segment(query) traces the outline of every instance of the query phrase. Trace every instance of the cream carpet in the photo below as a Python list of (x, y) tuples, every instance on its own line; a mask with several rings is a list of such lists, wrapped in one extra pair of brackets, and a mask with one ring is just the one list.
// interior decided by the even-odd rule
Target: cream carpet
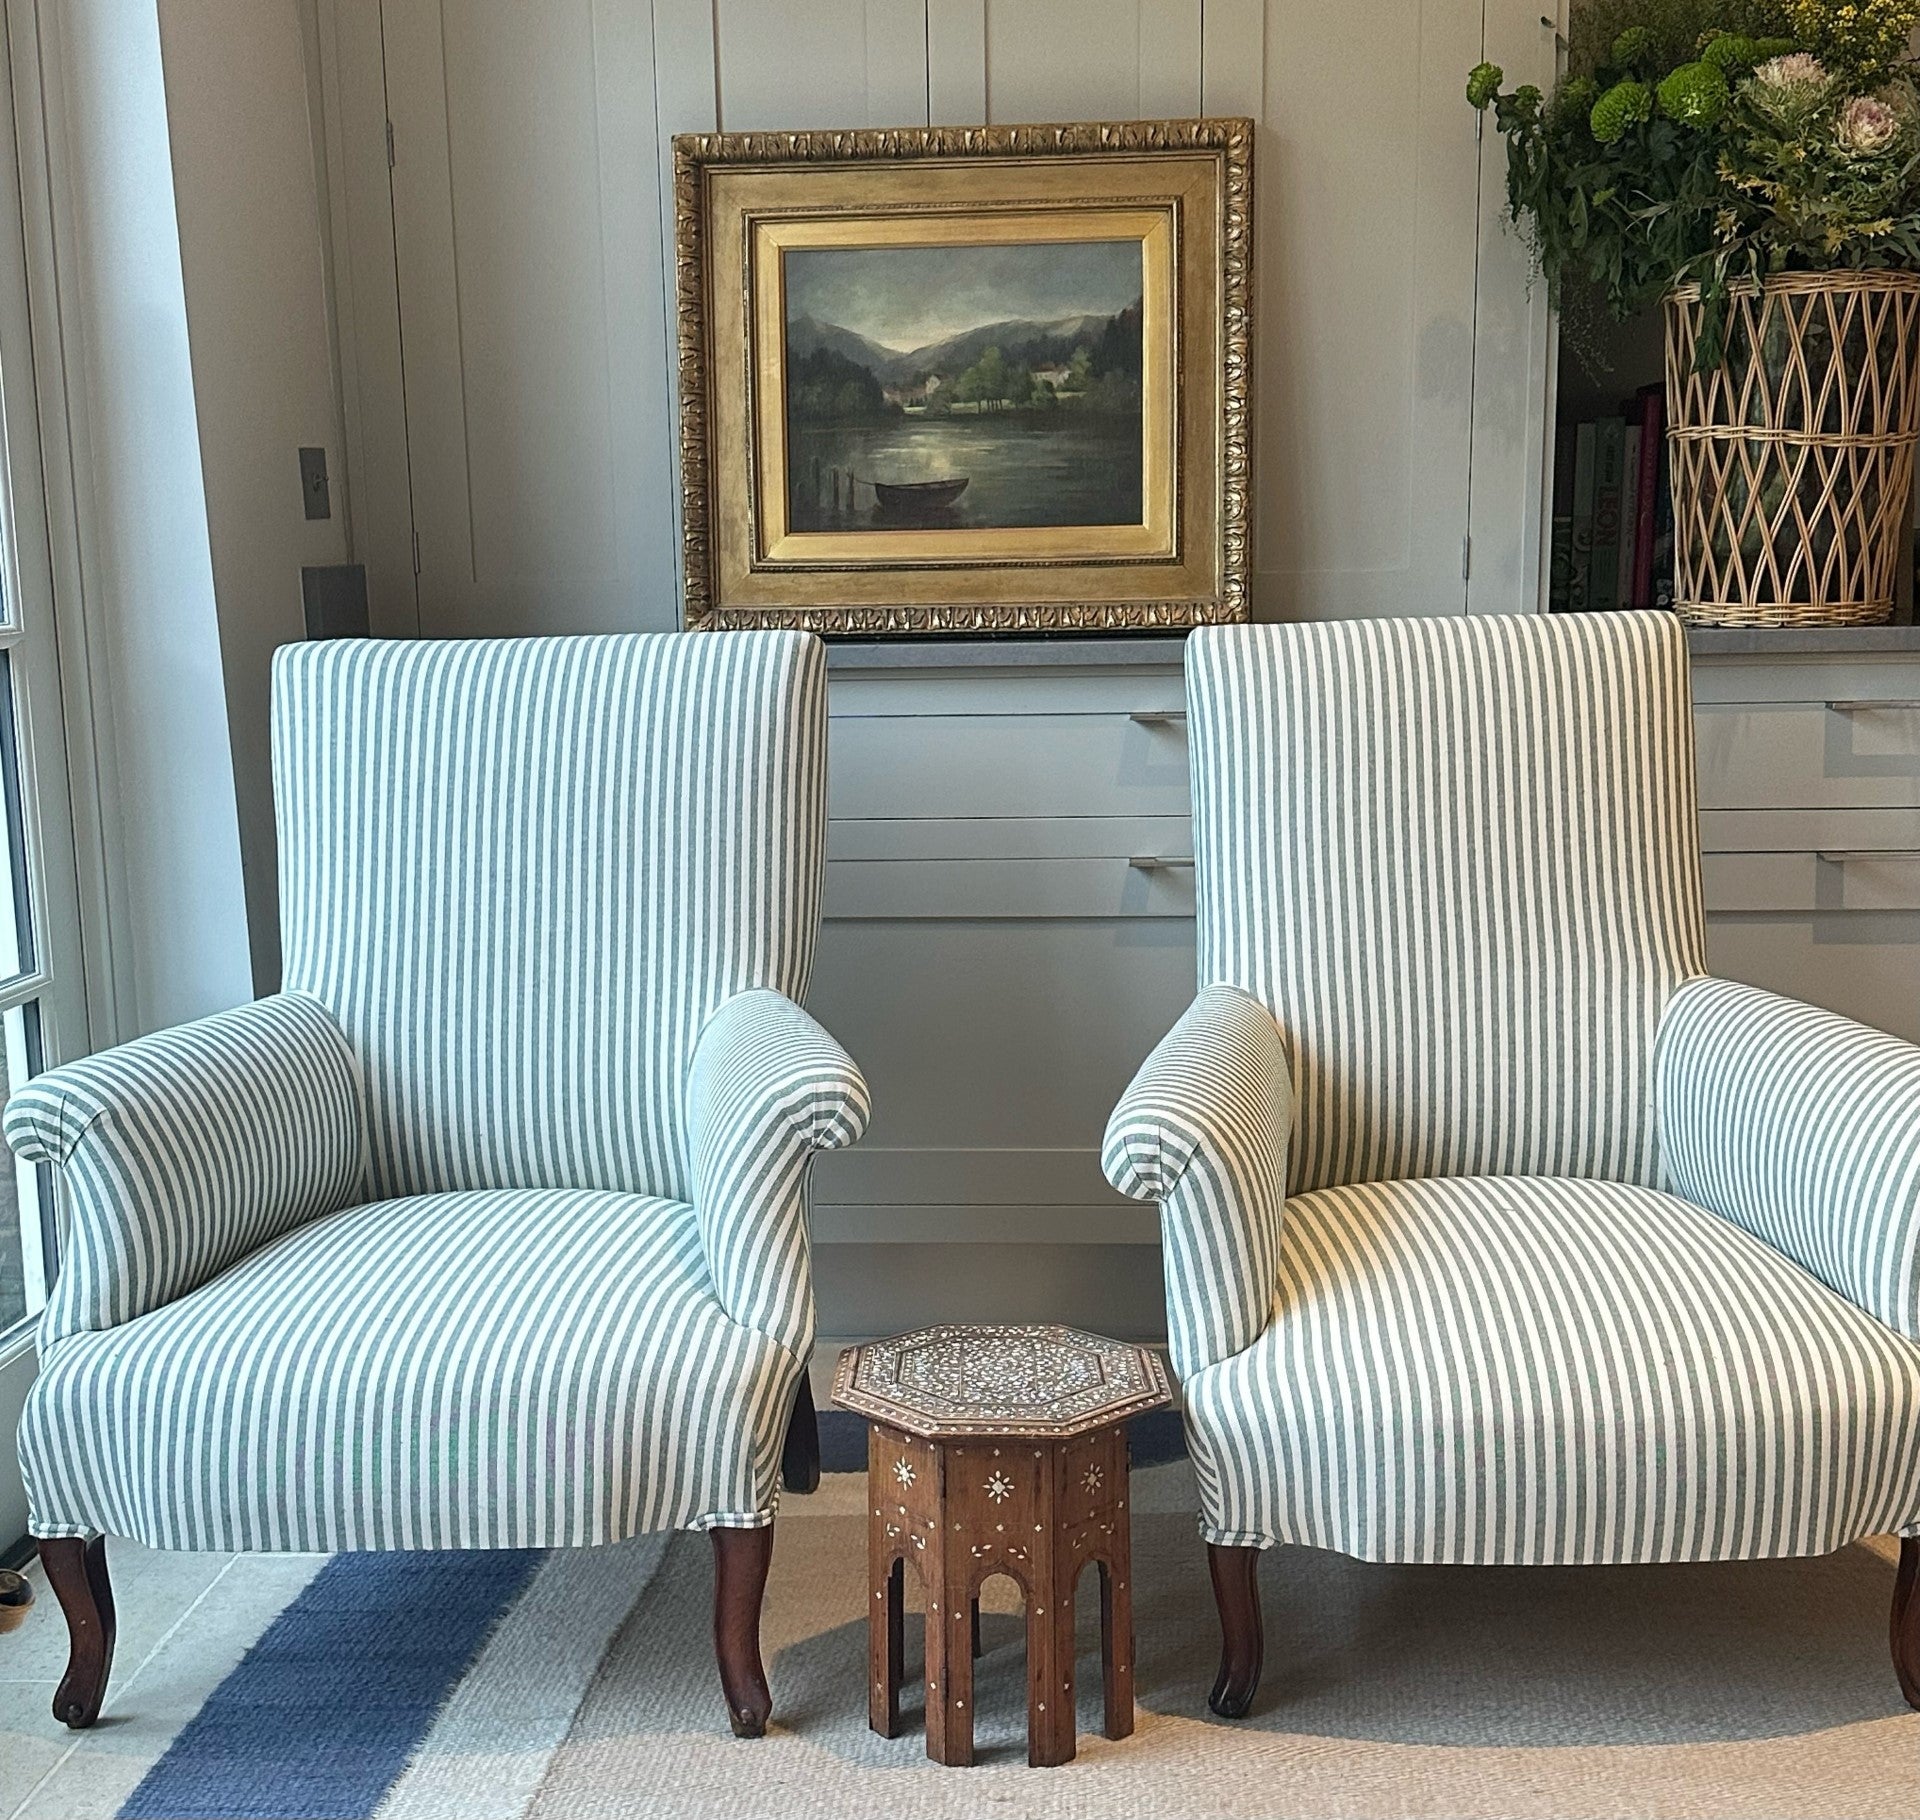
[[(1268, 1670), (1254, 1713), (1238, 1724), (1213, 1720), (1203, 1705), (1215, 1664), (1216, 1633), (1203, 1553), (1190, 1515), (1148, 1511), (1135, 1518), (1140, 1707), (1134, 1738), (1113, 1744), (1098, 1736), (1097, 1599), (1081, 1599), (1080, 1757), (1057, 1771), (1025, 1767), (1022, 1634), (1016, 1616), (988, 1616), (977, 1680), (979, 1766), (948, 1771), (925, 1760), (916, 1691), (895, 1741), (865, 1730), (864, 1536), (856, 1482), (826, 1494), (844, 1512), (787, 1520), (779, 1537), (765, 1630), (777, 1731), (755, 1746), (714, 1735), (714, 1694), (703, 1658), (710, 1580), (681, 1540), (613, 1639), (527, 1811), (548, 1820), (672, 1814), (690, 1820), (854, 1820), (855, 1816), (1309, 1816), (1920, 1816), (1920, 1718), (1901, 1702), (1885, 1646), (1892, 1566), (1867, 1546), (1803, 1563), (1581, 1570), (1388, 1569), (1306, 1551), (1272, 1552), (1263, 1563)], [(1185, 1471), (1143, 1473), (1142, 1503), (1180, 1499)], [(919, 1667), (918, 1622), (908, 1624), (909, 1674)]]

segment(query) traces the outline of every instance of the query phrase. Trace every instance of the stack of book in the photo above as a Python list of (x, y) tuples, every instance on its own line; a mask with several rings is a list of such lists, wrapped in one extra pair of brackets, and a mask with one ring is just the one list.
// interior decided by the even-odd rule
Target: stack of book
[(1550, 557), (1550, 610), (1596, 611), (1672, 606), (1673, 534), (1663, 386), (1643, 387), (1617, 416), (1561, 426), (1556, 445)]

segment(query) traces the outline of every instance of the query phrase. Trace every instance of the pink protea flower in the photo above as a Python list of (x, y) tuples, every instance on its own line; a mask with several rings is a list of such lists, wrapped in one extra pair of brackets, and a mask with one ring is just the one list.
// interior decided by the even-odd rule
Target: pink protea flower
[(1837, 135), (1843, 150), (1858, 156), (1872, 156), (1885, 152), (1899, 136), (1901, 121), (1895, 110), (1885, 102), (1873, 97), (1860, 96), (1849, 100), (1842, 109), (1837, 124)]
[(1795, 89), (1822, 85), (1827, 79), (1827, 73), (1817, 57), (1805, 52), (1794, 52), (1773, 58), (1759, 65), (1754, 72), (1755, 80), (1771, 89)]

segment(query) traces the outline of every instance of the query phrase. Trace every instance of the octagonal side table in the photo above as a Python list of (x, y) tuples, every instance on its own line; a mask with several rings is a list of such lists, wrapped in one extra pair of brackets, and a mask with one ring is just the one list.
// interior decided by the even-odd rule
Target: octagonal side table
[(903, 1663), (904, 1572), (910, 1561), (925, 1593), (927, 1755), (946, 1766), (973, 1762), (973, 1675), (979, 1586), (994, 1574), (1007, 1574), (1021, 1590), (1026, 1612), (1029, 1764), (1063, 1764), (1075, 1756), (1074, 1607), (1077, 1576), (1090, 1560), (1100, 1574), (1106, 1736), (1118, 1739), (1133, 1731), (1133, 1641), (1126, 1420), (1170, 1401), (1164, 1367), (1144, 1348), (1053, 1326), (942, 1326), (847, 1350), (838, 1362), (833, 1401), (869, 1418), (869, 1719), (873, 1731), (896, 1736)]

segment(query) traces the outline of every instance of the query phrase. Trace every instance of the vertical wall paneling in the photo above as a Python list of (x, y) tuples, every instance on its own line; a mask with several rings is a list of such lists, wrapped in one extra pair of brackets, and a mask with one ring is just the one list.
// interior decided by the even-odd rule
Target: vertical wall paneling
[(866, 0), (864, 25), (866, 124), (875, 127), (929, 124), (928, 48), (928, 10), (925, 0)]
[[(1537, 278), (1526, 241), (1506, 211), (1505, 142), (1482, 115), (1480, 152), (1479, 259), (1474, 326), (1472, 460), (1468, 530), (1472, 544), (1467, 606), (1474, 612), (1523, 612), (1541, 609), (1543, 500), (1550, 481), (1553, 364), (1557, 351), (1544, 281)], [(1555, 28), (1538, 4), (1520, 0), (1487, 0), (1485, 56), (1504, 68), (1509, 86), (1529, 81), (1549, 91), (1559, 68)], [(1564, 19), (1566, 0), (1546, 9)]]
[(926, 0), (927, 86), (930, 125), (969, 126), (987, 122), (987, 69), (986, 0)]
[(1192, 115), (1200, 108), (1200, 0), (1140, 0), (1128, 7), (1105, 0), (987, 0), (985, 11), (987, 116), (996, 124)]
[(669, 484), (668, 509), (672, 535), (669, 547), (657, 555), (654, 565), (672, 591), (675, 625), (685, 596), (680, 557), (680, 509), (678, 443), (677, 289), (671, 141), (675, 134), (718, 131), (717, 65), (713, 0), (653, 0), (652, 13), (659, 236), (659, 287), (662, 298), (661, 357), (666, 378), (667, 410), (660, 431)]
[(1138, 38), (1137, 109), (1143, 118), (1172, 118), (1196, 115), (1203, 111), (1201, 77), (1203, 6), (1200, 0), (1188, 0), (1183, 4), (1152, 4), (1151, 0), (1140, 7)]
[(667, 627), (677, 618), (671, 578), (659, 559), (672, 539), (663, 291), (653, 279), (659, 211), (651, 21), (646, 0), (574, 0), (530, 10), (503, 0), (442, 6), (435, 0), (385, 0), (387, 90), (397, 149), (393, 189), (422, 631), (465, 634)]
[[(1368, 6), (1268, 7), (1262, 128), (1256, 160), (1255, 615), (1286, 619), (1461, 611), (1466, 601), (1461, 547), (1467, 519), (1478, 191), (1475, 116), (1463, 101), (1464, 72), (1480, 57), (1480, 11), (1428, 0), (1377, 0)], [(1367, 71), (1364, 103), (1356, 100), (1355, 71)]]
[[(1202, 15), (1200, 112), (1210, 116), (1263, 118), (1264, 110), (1266, 0), (1205, 0)], [(1256, 147), (1256, 184), (1260, 174), (1260, 151)]]
[(812, 0), (803, 8), (784, 0), (725, 0), (715, 10), (721, 130), (825, 129), (868, 124), (903, 124), (903, 119), (875, 120), (875, 113), (892, 114), (905, 104), (909, 119), (925, 119), (926, 28), (924, 7), (899, 0)]
[(380, 0), (316, 0), (315, 21), (323, 102), (316, 125), (323, 139), (331, 241), (332, 306), (339, 342), (337, 357), (346, 451), (345, 489), (352, 502), (352, 556), (367, 567), (371, 629), (384, 636), (412, 636), (420, 629), (411, 550), (412, 523), (392, 202), (386, 148), (386, 108)]

